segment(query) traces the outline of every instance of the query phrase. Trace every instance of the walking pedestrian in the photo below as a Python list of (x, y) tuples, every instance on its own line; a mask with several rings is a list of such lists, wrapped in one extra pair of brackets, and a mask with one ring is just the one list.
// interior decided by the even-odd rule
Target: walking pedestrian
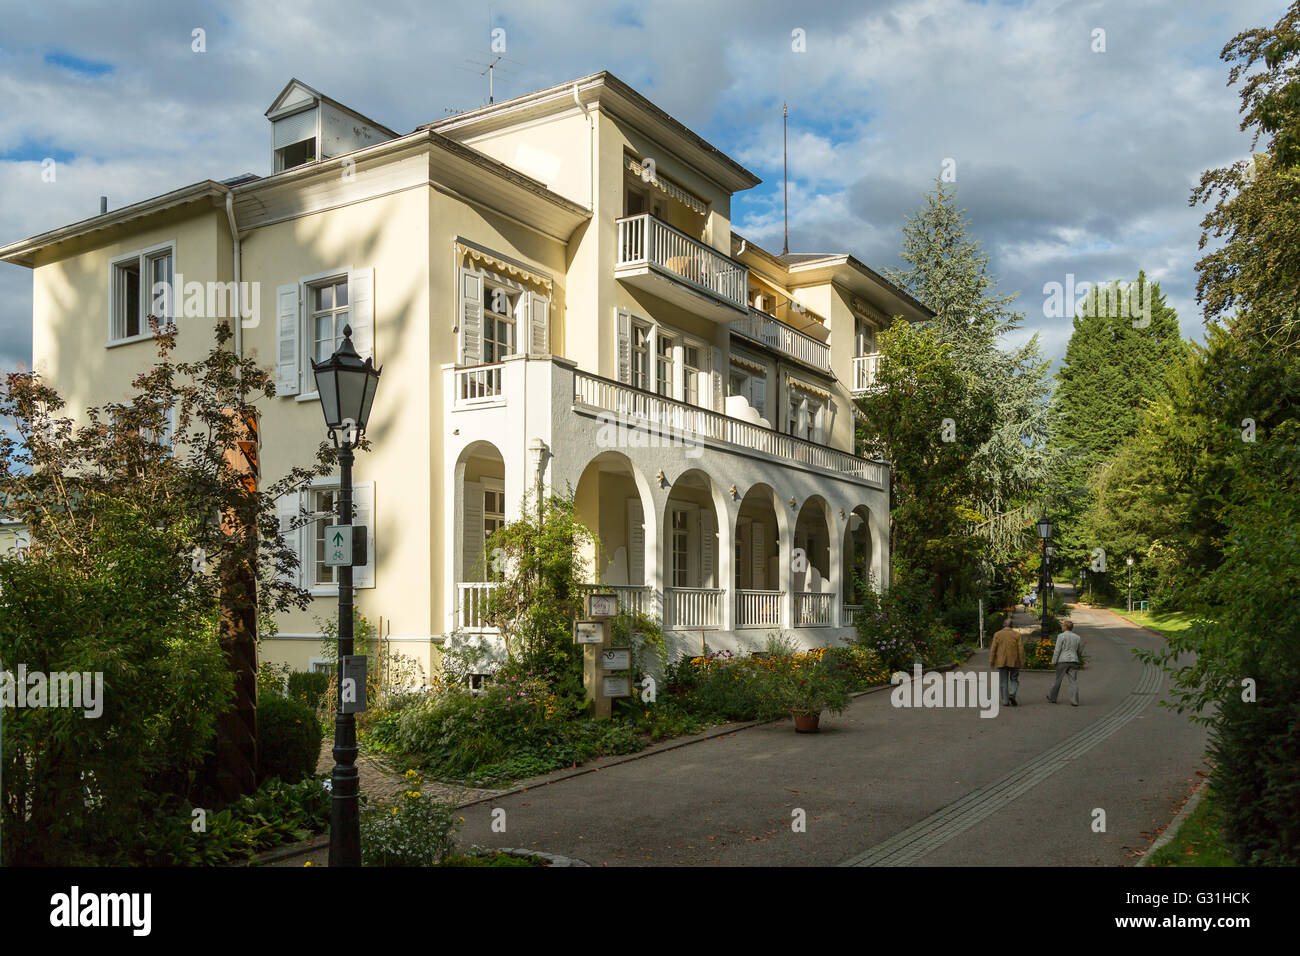
[(1063, 679), (1067, 679), (1070, 693), (1071, 706), (1079, 706), (1077, 674), (1081, 661), (1082, 640), (1073, 630), (1074, 626), (1073, 622), (1067, 619), (1062, 621), (1063, 630), (1057, 637), (1053, 654), (1052, 662), (1056, 668), (1056, 680), (1047, 697), (1048, 702), (1056, 703)]
[(990, 649), (990, 668), (999, 670), (999, 699), (1003, 706), (1018, 706), (1016, 699), (1019, 683), (1019, 669), (1025, 665), (1025, 656), (1023, 643), (1020, 633), (1011, 627), (1011, 618), (1007, 617), (1004, 622), (1004, 627), (994, 634)]

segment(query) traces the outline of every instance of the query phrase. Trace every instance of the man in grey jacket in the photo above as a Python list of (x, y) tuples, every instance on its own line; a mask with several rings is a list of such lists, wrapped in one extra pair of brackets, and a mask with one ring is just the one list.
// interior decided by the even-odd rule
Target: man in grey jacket
[(1056, 668), (1056, 680), (1046, 700), (1055, 704), (1063, 679), (1068, 679), (1071, 702), (1072, 706), (1079, 706), (1079, 700), (1077, 678), (1077, 671), (1081, 661), (1082, 642), (1079, 636), (1073, 632), (1073, 622), (1067, 619), (1062, 622), (1063, 630), (1058, 636), (1055, 645), (1052, 661)]

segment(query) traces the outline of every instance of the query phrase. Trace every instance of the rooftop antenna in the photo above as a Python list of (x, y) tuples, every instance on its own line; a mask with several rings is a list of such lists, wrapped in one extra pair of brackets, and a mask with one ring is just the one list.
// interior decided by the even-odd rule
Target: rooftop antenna
[(501, 61), (502, 57), (498, 56), (487, 66), (486, 73), (489, 79), (489, 104), (494, 103), (494, 89), (493, 85), (494, 71), (497, 64)]
[(788, 244), (788, 177), (787, 122), (788, 110), (786, 105), (783, 101), (783, 204), (784, 234), (783, 255), (788, 255), (789, 251)]

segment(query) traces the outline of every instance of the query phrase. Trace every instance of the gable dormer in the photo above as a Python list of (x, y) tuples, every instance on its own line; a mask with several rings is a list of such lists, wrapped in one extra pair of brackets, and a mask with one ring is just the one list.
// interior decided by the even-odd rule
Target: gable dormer
[(333, 100), (296, 79), (291, 79), (265, 113), (272, 126), (273, 172), (278, 172), (321, 160), (325, 160), (397, 137), (397, 133)]

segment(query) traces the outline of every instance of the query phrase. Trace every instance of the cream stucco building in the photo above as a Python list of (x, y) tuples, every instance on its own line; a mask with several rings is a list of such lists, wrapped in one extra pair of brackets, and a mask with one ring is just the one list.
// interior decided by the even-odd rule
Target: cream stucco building
[[(613, 76), (603, 72), (397, 134), (294, 79), (270, 107), (273, 173), (197, 184), (0, 248), (0, 259), (33, 269), (33, 364), (76, 408), (124, 397), (132, 377), (155, 357), (144, 323), (152, 281), (172, 282), (179, 357), (195, 358), (210, 348), (213, 322), (242, 314), (235, 347), (276, 370), (278, 396), (261, 403), (261, 474), (269, 480), (310, 459), (324, 432), (308, 363), (332, 352), (346, 322), (359, 348), (384, 368), (369, 431), (374, 449), (357, 457), (357, 521), (373, 529), (370, 564), (356, 572), (358, 607), (430, 673), (446, 635), (484, 630), (478, 613), (491, 583), (483, 540), (538, 490), (570, 495), (601, 543), (592, 575), (627, 603), (660, 615), (679, 649), (745, 648), (780, 630), (807, 647), (837, 642), (850, 634), (857, 578), (888, 581), (888, 464), (855, 457), (853, 393), (873, 383), (875, 332), (892, 319), (920, 320), (931, 313), (848, 254), (775, 256), (732, 231), (731, 198), (760, 180)], [(335, 590), (319, 536), (334, 502), (328, 480), (282, 509), (323, 515), (295, 537), (314, 610), (285, 615), (261, 655), (305, 669), (319, 663), (319, 619), (335, 613)]]

